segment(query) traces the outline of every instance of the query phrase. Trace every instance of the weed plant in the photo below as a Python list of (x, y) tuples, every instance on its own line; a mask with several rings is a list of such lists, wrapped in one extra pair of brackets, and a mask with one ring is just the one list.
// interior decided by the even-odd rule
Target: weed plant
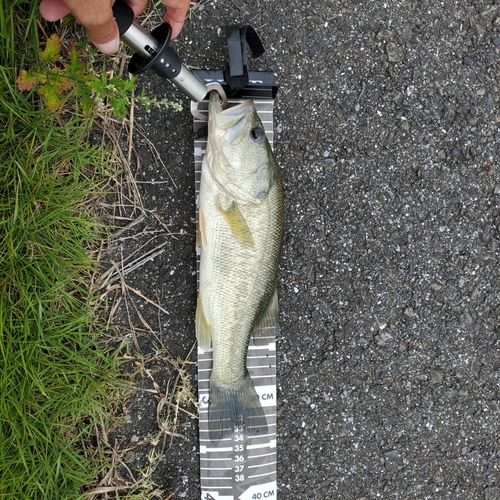
[(106, 421), (110, 403), (110, 382), (117, 376), (118, 368), (115, 357), (103, 351), (97, 342), (96, 317), (90, 305), (89, 281), (96, 267), (88, 253), (101, 234), (88, 200), (98, 192), (106, 167), (106, 156), (101, 148), (88, 145), (86, 137), (92, 124), (90, 117), (76, 112), (60, 114), (51, 112), (41, 101), (35, 90), (21, 92), (16, 85), (21, 70), (39, 64), (38, 2), (30, 0), (0, 0), (0, 499), (69, 499), (82, 497), (84, 485), (91, 485), (99, 475), (100, 461), (96, 451), (96, 444), (91, 442), (95, 427)]

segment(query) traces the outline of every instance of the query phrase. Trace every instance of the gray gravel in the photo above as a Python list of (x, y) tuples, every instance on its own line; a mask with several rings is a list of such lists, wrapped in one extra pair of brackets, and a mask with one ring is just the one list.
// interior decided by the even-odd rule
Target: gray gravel
[[(184, 61), (196, 67), (219, 68), (225, 61), (225, 25), (251, 23), (260, 34), (268, 51), (252, 68), (274, 70), (281, 85), (276, 104), (275, 152), (283, 171), (286, 201), (286, 236), (280, 275), (281, 333), (278, 342), (278, 482), (280, 499), (500, 499), (500, 341), (499, 209), (500, 195), (500, 1), (442, 0), (368, 2), (362, 0), (274, 1), (208, 1), (197, 7), (175, 45)], [(145, 205), (162, 217), (177, 239), (160, 232), (150, 246), (166, 242), (165, 252), (127, 278), (128, 282), (172, 313), (167, 316), (144, 302), (139, 311), (156, 333), (136, 332), (143, 355), (164, 344), (174, 356), (186, 356), (194, 343), (195, 280), (193, 138), (188, 102), (184, 100), (184, 111), (139, 113), (137, 121), (157, 148), (169, 171), (156, 164), (141, 136), (137, 136), (137, 151), (141, 159), (138, 176)], [(199, 499), (197, 421), (185, 419), (186, 440), (174, 440), (154, 478), (167, 491), (178, 490), (174, 498)], [(131, 399), (128, 423), (116, 436), (141, 439), (155, 431), (155, 398), (145, 393)], [(138, 81), (150, 94), (183, 100), (170, 85), (149, 74)], [(163, 229), (150, 214), (134, 239), (121, 242), (125, 256), (149, 239), (141, 230)], [(165, 385), (172, 371), (157, 365), (156, 380)], [(147, 448), (138, 447), (132, 467), (142, 464)], [(124, 313), (119, 331), (130, 334)]]

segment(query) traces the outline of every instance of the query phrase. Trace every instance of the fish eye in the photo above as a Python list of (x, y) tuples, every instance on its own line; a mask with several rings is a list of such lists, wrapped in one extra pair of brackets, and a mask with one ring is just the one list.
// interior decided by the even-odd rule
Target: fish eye
[(250, 132), (250, 134), (253, 140), (257, 141), (262, 140), (262, 139), (264, 136), (264, 132), (262, 128), (260, 127), (254, 127)]

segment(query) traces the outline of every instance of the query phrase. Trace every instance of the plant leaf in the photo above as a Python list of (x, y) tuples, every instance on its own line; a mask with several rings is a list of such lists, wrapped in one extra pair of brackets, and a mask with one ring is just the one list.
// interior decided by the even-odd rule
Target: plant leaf
[(80, 101), (82, 109), (84, 115), (89, 115), (90, 112), (94, 109), (95, 105), (95, 103), (91, 98), (88, 93), (82, 93), (81, 96), (81, 101)]
[(108, 82), (104, 74), (103, 74), (100, 79), (91, 80), (87, 83), (92, 90), (94, 92), (101, 96), (103, 99), (106, 95), (106, 87), (108, 83)]
[(31, 90), (38, 81), (36, 73), (29, 73), (23, 69), (20, 73), (19, 77), (17, 79), (18, 89), (21, 90), (27, 90), (27, 91)]
[(114, 113), (118, 118), (123, 119), (125, 115), (128, 103), (128, 98), (125, 96), (110, 96), (110, 104), (112, 108)]
[(39, 94), (43, 96), (46, 105), (50, 111), (54, 112), (61, 108), (61, 101), (57, 91), (57, 89), (54, 85), (50, 83), (45, 83), (47, 84), (42, 85), (38, 91)]
[(56, 85), (58, 89), (62, 92), (66, 91), (74, 86), (74, 83), (72, 79), (62, 76)]
[(44, 61), (49, 62), (54, 62), (60, 59), (60, 54), (59, 54), (61, 47), (61, 43), (60, 39), (57, 34), (52, 34), (46, 43), (45, 51), (40, 52), (40, 56)]
[(68, 50), (68, 55), (70, 59), (70, 63), (65, 66), (72, 71), (84, 73), (86, 68), (85, 69), (85, 64), (79, 61), (81, 54), (82, 56), (82, 51), (76, 46), (74, 42), (72, 42)]
[(72, 87), (73, 87), (74, 83), (72, 79), (65, 76), (63, 74), (59, 69), (53, 69), (49, 74), (49, 79), (51, 84), (56, 88), (59, 93), (61, 93), (67, 90)]

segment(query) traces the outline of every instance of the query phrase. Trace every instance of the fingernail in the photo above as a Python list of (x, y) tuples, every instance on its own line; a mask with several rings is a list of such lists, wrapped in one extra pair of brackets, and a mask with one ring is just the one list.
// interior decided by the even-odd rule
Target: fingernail
[(100, 52), (107, 54), (115, 53), (118, 51), (119, 45), (119, 39), (117, 38), (109, 42), (101, 44), (96, 44), (96, 45)]

